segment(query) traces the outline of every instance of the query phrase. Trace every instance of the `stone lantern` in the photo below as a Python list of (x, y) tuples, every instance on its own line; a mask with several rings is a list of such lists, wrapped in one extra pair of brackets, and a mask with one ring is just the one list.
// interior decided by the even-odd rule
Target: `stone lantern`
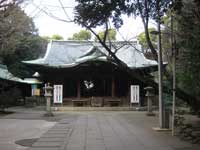
[(154, 96), (153, 90), (154, 91), (153, 87), (149, 87), (151, 86), (143, 88), (146, 90), (146, 94), (145, 95), (147, 98), (148, 105), (147, 103), (148, 107), (147, 117), (148, 116), (152, 116), (156, 115), (153, 113), (152, 106), (152, 99)]
[(53, 113), (51, 111), (51, 99), (53, 95), (52, 94), (53, 90), (53, 86), (52, 88), (49, 83), (46, 85), (45, 84), (44, 91), (45, 89), (45, 94), (44, 94), (46, 101), (46, 114), (44, 115), (49, 116), (53, 116)]

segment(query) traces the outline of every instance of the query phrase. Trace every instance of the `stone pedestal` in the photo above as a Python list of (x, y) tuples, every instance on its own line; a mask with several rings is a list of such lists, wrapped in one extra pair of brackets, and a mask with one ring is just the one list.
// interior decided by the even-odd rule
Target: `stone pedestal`
[(148, 113), (150, 113), (151, 115), (152, 111), (152, 100), (149, 96), (148, 99)]

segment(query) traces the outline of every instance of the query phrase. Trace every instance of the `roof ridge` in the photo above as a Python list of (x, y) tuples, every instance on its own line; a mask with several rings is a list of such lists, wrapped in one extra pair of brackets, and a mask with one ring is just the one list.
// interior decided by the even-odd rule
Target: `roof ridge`
[[(57, 42), (72, 43), (99, 43), (100, 45), (100, 42), (98, 41), (94, 41), (90, 40), (92, 41), (86, 40), (51, 40), (51, 42)], [(113, 43), (136, 43), (137, 45), (137, 41), (133, 40), (134, 41), (111, 41)], [(107, 42), (105, 43), (110, 43), (110, 41), (105, 41)]]
[(59, 42), (72, 43), (93, 43), (94, 41), (80, 40), (50, 40), (53, 42)]

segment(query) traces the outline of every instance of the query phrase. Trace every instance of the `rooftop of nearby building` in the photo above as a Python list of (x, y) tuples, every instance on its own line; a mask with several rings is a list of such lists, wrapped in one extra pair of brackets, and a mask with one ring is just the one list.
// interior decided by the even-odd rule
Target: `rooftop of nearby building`
[(9, 72), (6, 65), (4, 65), (0, 64), (0, 79), (7, 80), (15, 82), (23, 82), (23, 80), (19, 78), (14, 76), (11, 72)]
[[(105, 49), (101, 44), (97, 42), (87, 41), (51, 41), (48, 45), (46, 53), (44, 57), (34, 60), (27, 61), (23, 61), (23, 63), (34, 65), (38, 65), (42, 66), (58, 68), (67, 68), (76, 66), (82, 63), (84, 63), (88, 61), (108, 61), (108, 53)], [(157, 62), (152, 60), (147, 59), (143, 54), (140, 46), (137, 42), (133, 41), (134, 42), (125, 42), (121, 41), (123, 42), (112, 42), (111, 50), (114, 52), (116, 51), (116, 56), (122, 61), (129, 67), (133, 69), (138, 68), (144, 68), (157, 65)]]
[(28, 84), (41, 84), (42, 82), (35, 78), (25, 78), (24, 80), (20, 78), (15, 76), (10, 72), (8, 70), (6, 65), (0, 64), (0, 79), (2, 80), (6, 80), (8, 81), (21, 83)]

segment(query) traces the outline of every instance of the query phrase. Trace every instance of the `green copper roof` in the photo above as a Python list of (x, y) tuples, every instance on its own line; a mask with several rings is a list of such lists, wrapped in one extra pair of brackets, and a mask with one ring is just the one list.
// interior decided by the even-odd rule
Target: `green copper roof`
[(0, 64), (0, 79), (7, 80), (15, 82), (23, 82), (23, 80), (19, 78), (14, 76), (13, 74), (9, 72), (6, 65), (4, 65)]
[(41, 84), (42, 82), (37, 79), (34, 78), (22, 80), (22, 79), (15, 76), (10, 72), (8, 70), (6, 65), (4, 65), (0, 64), (0, 79), (9, 81), (14, 82), (22, 83), (27, 84)]
[[(51, 41), (48, 45), (48, 47), (46, 53), (44, 57), (39, 59), (27, 61), (23, 61), (23, 63), (35, 65), (45, 66), (52, 67), (59, 67), (64, 68), (73, 67), (85, 62), (90, 61), (97, 61), (95, 60), (103, 61), (107, 61), (108, 52), (103, 48), (101, 44), (97, 42), (85, 41)], [(129, 67), (133, 69), (146, 67), (158, 65), (156, 61), (149, 60), (145, 58), (143, 54), (139, 45), (135, 42), (128, 43), (126, 42), (113, 42), (111, 48), (113, 52), (116, 52), (116, 56), (122, 61)]]

